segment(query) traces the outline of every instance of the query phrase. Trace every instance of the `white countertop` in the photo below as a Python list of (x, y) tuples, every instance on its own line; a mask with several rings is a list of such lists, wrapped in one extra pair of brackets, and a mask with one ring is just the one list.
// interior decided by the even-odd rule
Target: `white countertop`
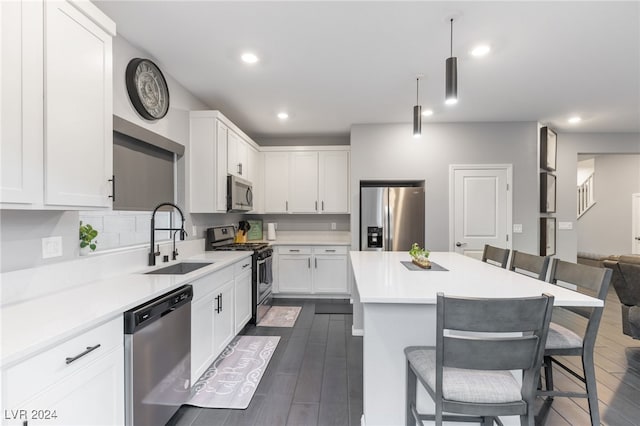
[(473, 297), (501, 297), (512, 298), (535, 296), (545, 293), (554, 294), (554, 306), (602, 306), (602, 301), (559, 286), (550, 284), (524, 275), (484, 263), (478, 260), (455, 253), (445, 252), (432, 252), (428, 258), (449, 271), (411, 271), (399, 262), (412, 260), (407, 252), (395, 252), (351, 251), (350, 256), (361, 303), (388, 303), (435, 304), (437, 292), (442, 292), (450, 296)]
[(2, 329), (1, 364), (3, 368), (59, 342), (121, 315), (125, 311), (182, 285), (187, 284), (203, 276), (221, 269), (251, 255), (249, 251), (217, 251), (202, 253), (179, 261), (196, 262), (213, 262), (213, 264), (184, 275), (144, 275), (146, 271), (167, 266), (177, 262), (173, 262), (145, 268), (136, 273), (132, 273), (91, 282), (62, 291), (2, 307), (0, 311)]

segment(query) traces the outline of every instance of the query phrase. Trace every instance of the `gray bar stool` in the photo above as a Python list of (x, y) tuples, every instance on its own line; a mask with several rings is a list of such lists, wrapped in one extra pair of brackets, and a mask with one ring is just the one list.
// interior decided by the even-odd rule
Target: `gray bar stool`
[[(553, 296), (543, 295), (538, 297), (489, 299), (446, 297), (440, 292), (437, 297), (436, 346), (414, 346), (405, 348), (407, 364), (406, 425), (415, 426), (417, 421), (435, 420), (436, 425), (442, 425), (442, 421), (480, 421), (484, 425), (491, 425), (498, 416), (520, 415), (521, 425), (534, 425), (534, 404), (542, 357), (553, 305)], [(435, 402), (435, 414), (422, 414), (417, 412), (416, 396), (418, 380)], [(509, 370), (523, 370), (522, 383), (518, 382)], [(454, 413), (443, 416), (443, 412)], [(490, 338), (485, 333), (492, 333)]]
[[(544, 354), (545, 390), (538, 390), (538, 396), (546, 396), (549, 404), (555, 396), (588, 398), (588, 402), (592, 426), (600, 425), (600, 420), (594, 362), (594, 347), (601, 318), (605, 306), (590, 308), (568, 307), (560, 308), (588, 320), (583, 336), (553, 321), (551, 322)], [(572, 263), (555, 259), (551, 267), (550, 282), (554, 284), (561, 282), (568, 283), (576, 286), (579, 292), (591, 295), (605, 301), (612, 274), (610, 269)], [(585, 384), (586, 393), (558, 391), (554, 389), (552, 364), (556, 364)], [(581, 374), (558, 360), (556, 356), (577, 356), (581, 357), (584, 375)]]
[(544, 281), (546, 278), (550, 260), (550, 256), (538, 256), (515, 250), (513, 250), (509, 269), (512, 271), (523, 273), (526, 275), (537, 275), (537, 279)]
[(506, 268), (509, 256), (510, 250), (496, 247), (489, 245), (485, 245), (483, 251), (482, 260), (483, 262), (493, 264), (502, 268)]

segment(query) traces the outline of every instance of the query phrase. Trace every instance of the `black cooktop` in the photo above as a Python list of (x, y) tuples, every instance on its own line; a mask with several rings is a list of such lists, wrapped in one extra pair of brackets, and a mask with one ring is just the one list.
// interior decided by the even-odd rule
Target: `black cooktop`
[(255, 242), (257, 243), (233, 243), (212, 247), (213, 250), (232, 251), (251, 251), (260, 250), (270, 246), (266, 243), (261, 243)]

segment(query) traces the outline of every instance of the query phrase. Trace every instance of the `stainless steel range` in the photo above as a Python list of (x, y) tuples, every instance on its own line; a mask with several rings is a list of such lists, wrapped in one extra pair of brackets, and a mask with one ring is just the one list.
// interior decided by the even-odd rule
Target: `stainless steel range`
[(268, 244), (263, 242), (249, 243), (234, 243), (235, 230), (234, 226), (223, 226), (208, 228), (206, 234), (206, 250), (211, 251), (215, 250), (230, 251), (240, 250), (245, 251), (252, 251), (252, 316), (251, 323), (257, 324), (264, 315), (271, 305), (272, 299), (272, 285), (273, 281), (272, 262), (273, 249)]

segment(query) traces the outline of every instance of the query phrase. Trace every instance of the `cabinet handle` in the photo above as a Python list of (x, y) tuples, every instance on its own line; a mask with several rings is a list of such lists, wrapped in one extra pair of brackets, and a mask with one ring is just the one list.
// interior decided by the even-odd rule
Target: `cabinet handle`
[(336, 250), (334, 249), (325, 249), (325, 252), (330, 253), (336, 252)]
[(289, 212), (288, 211), (288, 201), (285, 201), (285, 205), (286, 205), (285, 211)]
[(111, 198), (113, 202), (114, 201), (116, 200), (115, 195), (116, 195), (115, 182), (115, 175), (112, 175), (112, 178), (107, 180), (109, 181), (107, 182), (111, 182), (112, 186), (112, 195), (108, 196), (108, 198)]
[(95, 346), (91, 347), (87, 347), (85, 351), (73, 357), (67, 357), (65, 361), (67, 363), (65, 364), (70, 364), (80, 358), (99, 348), (102, 344), (98, 344)]
[(324, 201), (322, 201), (321, 204), (321, 209), (323, 212), (325, 208), (324, 207)]
[(315, 268), (316, 270), (318, 266), (317, 263), (317, 258), (314, 258), (315, 264)]
[(319, 202), (315, 201), (315, 209), (317, 212), (318, 208), (318, 203)]
[(308, 267), (310, 270), (311, 266), (310, 257), (309, 259), (308, 257)]
[(249, 264), (251, 263), (246, 263), (248, 264), (244, 264), (242, 267), (243, 269), (251, 265)]
[(301, 250), (297, 249), (289, 249), (289, 252), (298, 252)]
[(242, 163), (238, 163), (238, 171), (239, 175), (243, 176), (242, 175)]
[(220, 294), (216, 296), (216, 307), (215, 309), (216, 313), (220, 313), (221, 311), (221, 294)]

